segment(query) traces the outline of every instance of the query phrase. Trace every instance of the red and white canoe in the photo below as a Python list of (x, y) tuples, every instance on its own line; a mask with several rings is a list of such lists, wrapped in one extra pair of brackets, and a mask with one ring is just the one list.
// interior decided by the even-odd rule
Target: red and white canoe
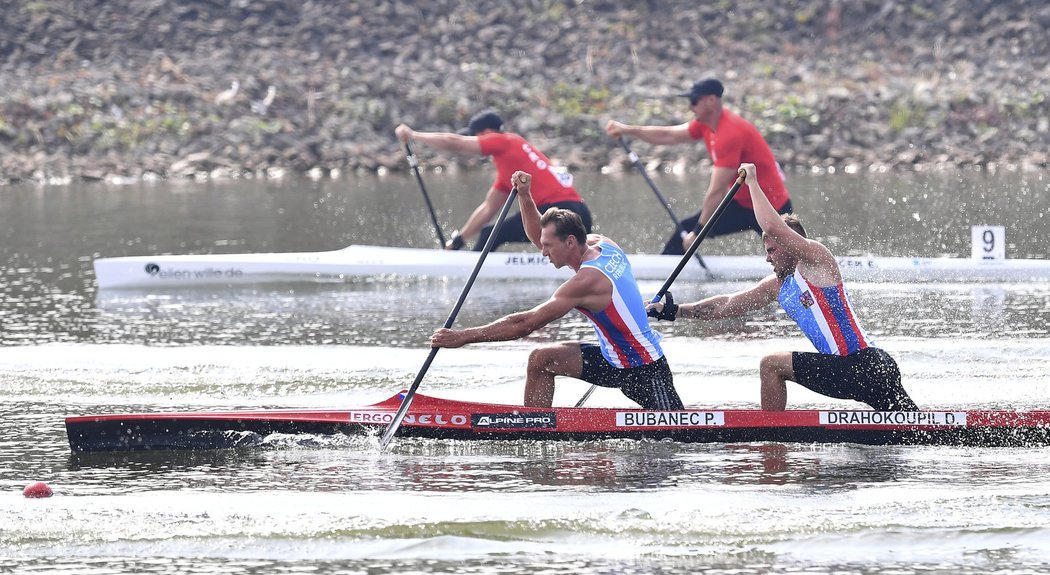
[[(962, 411), (881, 412), (866, 410), (793, 410), (777, 412), (691, 408), (680, 411), (649, 411), (640, 409), (555, 407), (550, 409), (459, 401), (417, 395), (398, 432), (398, 436), (469, 440), (539, 440), (666, 439), (683, 442), (758, 442), (851, 443), (879, 445), (923, 444), (928, 445), (1019, 446), (1050, 445), (1050, 411), (1019, 412), (974, 410)], [(380, 432), (392, 419), (404, 396), (399, 394), (381, 402), (356, 409), (332, 410), (277, 410), (95, 415), (68, 417), (65, 422), (72, 451), (85, 452), (234, 448), (256, 446), (269, 434), (364, 434)]]

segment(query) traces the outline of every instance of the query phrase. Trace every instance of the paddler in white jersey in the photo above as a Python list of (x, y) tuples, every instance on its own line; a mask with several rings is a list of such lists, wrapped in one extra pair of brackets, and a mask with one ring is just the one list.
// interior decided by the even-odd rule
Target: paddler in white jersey
[(433, 333), (431, 346), (453, 348), (476, 342), (512, 340), (523, 337), (576, 309), (586, 316), (594, 326), (600, 344), (562, 342), (536, 347), (528, 359), (524, 406), (552, 407), (556, 376), (573, 377), (599, 386), (618, 388), (628, 397), (648, 410), (680, 410), (684, 407), (673, 385), (673, 377), (659, 342), (662, 336), (650, 327), (645, 306), (626, 255), (613, 241), (595, 234), (588, 236), (579, 215), (566, 209), (550, 208), (541, 216), (531, 194), (531, 174), (518, 170), (512, 176), (512, 184), (517, 187), (519, 204), (527, 237), (557, 269), (569, 265), (576, 273), (555, 290), (548, 300), (529, 310), (511, 314), (485, 325), (459, 330), (441, 328)]
[(786, 409), (787, 395), (786, 381), (794, 381), (817, 393), (836, 398), (860, 401), (879, 411), (914, 411), (918, 409), (903, 387), (898, 366), (889, 354), (877, 347), (864, 330), (845, 289), (837, 261), (829, 249), (819, 242), (808, 238), (797, 216), (778, 214), (761, 190), (754, 163), (745, 163), (740, 166), (744, 171), (758, 222), (761, 226), (767, 259), (774, 272), (750, 289), (731, 294), (715, 296), (690, 304), (675, 305), (669, 292), (666, 301), (647, 305), (651, 317), (672, 321), (676, 318), (720, 319), (740, 315), (763, 308), (771, 302), (778, 301), (820, 353), (780, 351), (767, 355), (760, 361), (761, 405), (763, 410), (780, 411)]

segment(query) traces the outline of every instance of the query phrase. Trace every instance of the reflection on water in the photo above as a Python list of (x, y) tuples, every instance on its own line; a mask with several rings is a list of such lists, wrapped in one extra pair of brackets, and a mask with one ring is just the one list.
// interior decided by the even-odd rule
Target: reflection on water
[[(907, 463), (906, 448), (854, 446), (814, 446), (774, 443), (752, 444), (682, 444), (665, 441), (616, 440), (577, 442), (492, 441), (474, 442), (400, 439), (390, 455), (383, 455), (373, 437), (297, 436), (293, 438), (269, 438), (253, 449), (200, 452), (72, 454), (68, 458), (68, 469), (82, 480), (81, 494), (110, 492), (114, 486), (152, 485), (151, 489), (175, 489), (186, 487), (227, 492), (278, 491), (342, 492), (353, 490), (452, 493), (584, 489), (590, 492), (631, 492), (713, 484), (798, 486), (808, 493), (833, 492), (858, 489), (861, 484), (907, 481), (910, 474), (922, 471)], [(973, 474), (1009, 474), (1003, 466), (989, 462)], [(100, 482), (92, 487), (92, 476)]]

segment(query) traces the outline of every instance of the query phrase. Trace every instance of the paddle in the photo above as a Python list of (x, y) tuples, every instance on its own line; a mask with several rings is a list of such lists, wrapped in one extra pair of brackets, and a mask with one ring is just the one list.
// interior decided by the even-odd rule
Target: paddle
[[(669, 203), (659, 190), (647, 173), (639, 158), (630, 147), (626, 140), (621, 137), (617, 139), (627, 154), (632, 164), (642, 176), (667, 212), (679, 233), (681, 238), (685, 238), (688, 232), (674, 213)], [(711, 273), (707, 267), (701, 256), (697, 253), (695, 256), (698, 262), (710, 277)]]
[(446, 241), (436, 217), (436, 215), (422, 178), (417, 159), (412, 151), (408, 142), (404, 142), (407, 161), (413, 170), (417, 181), (423, 196), (440, 245), (441, 249), (445, 248)]
[[(505, 203), (470, 275), (453, 309), (443, 325), (446, 329), (451, 328), (487, 256), (494, 244), (504, 220), (517, 194), (516, 185), (511, 191)], [(380, 448), (385, 449), (402, 422), (413, 400), (420, 383), (440, 348), (433, 346), (427, 358), (404, 397), (402, 403), (391, 422), (389, 423), (380, 440)]]
[[(698, 248), (700, 244), (707, 236), (715, 223), (728, 206), (745, 180), (745, 172), (741, 168), (738, 178), (723, 200), (719, 204), (709, 220), (703, 227), (684, 254), (681, 260), (653, 298), (650, 303), (657, 303), (667, 292), (672, 284)], [(597, 386), (593, 384), (577, 403), (574, 407), (581, 407), (593, 392)]]

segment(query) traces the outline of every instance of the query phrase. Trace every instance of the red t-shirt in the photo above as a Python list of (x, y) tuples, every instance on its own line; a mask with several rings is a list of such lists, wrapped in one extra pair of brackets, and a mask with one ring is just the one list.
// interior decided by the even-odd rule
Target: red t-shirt
[[(789, 199), (783, 173), (766, 141), (753, 125), (728, 109), (724, 107), (718, 123), (717, 132), (695, 119), (688, 126), (690, 136), (695, 140), (703, 139), (705, 143), (714, 166), (736, 170), (743, 163), (755, 163), (760, 186), (775, 209), (780, 210)], [(749, 209), (754, 209), (746, 183), (735, 196), (734, 201)]]
[(537, 206), (564, 201), (583, 202), (582, 198), (572, 186), (572, 176), (567, 172), (558, 172), (554, 170), (548, 158), (519, 135), (510, 133), (489, 133), (477, 137), (483, 155), (491, 156), (497, 169), (497, 174), (493, 187), (509, 194), (511, 190), (511, 178), (515, 171), (525, 171), (532, 175), (531, 193)]

